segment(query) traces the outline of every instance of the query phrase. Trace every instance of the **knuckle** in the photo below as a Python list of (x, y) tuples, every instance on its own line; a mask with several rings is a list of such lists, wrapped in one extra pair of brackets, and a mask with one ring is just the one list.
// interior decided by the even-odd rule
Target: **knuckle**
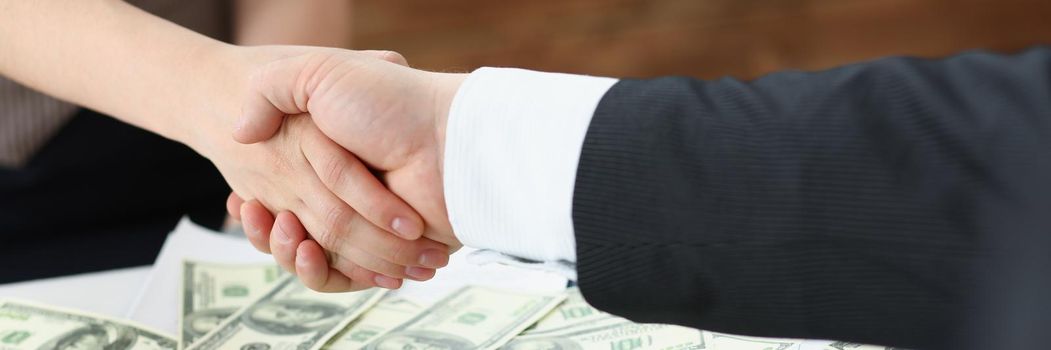
[(335, 232), (326, 232), (314, 236), (320, 245), (327, 250), (336, 250), (340, 249), (345, 242), (345, 238), (343, 237), (343, 233)]
[(345, 233), (354, 214), (350, 209), (344, 206), (332, 204), (334, 205), (328, 205), (326, 209), (324, 209), (324, 223), (326, 232), (323, 234), (331, 235)]
[(322, 156), (318, 171), (321, 178), (331, 189), (342, 188), (345, 186), (345, 179), (349, 170), (348, 164), (342, 159), (341, 155), (332, 153), (329, 153)]

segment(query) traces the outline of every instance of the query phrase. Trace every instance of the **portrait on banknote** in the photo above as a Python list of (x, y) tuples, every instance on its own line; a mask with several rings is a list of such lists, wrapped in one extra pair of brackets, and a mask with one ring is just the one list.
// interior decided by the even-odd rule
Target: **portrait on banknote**
[(280, 299), (255, 305), (241, 316), (246, 326), (266, 334), (276, 334), (280, 335), (305, 333), (323, 329), (341, 321), (344, 314), (345, 308), (339, 305), (316, 300), (294, 299)]
[(138, 335), (134, 329), (107, 322), (91, 323), (59, 335), (41, 346), (39, 350), (89, 350), (93, 349), (112, 350), (119, 350), (130, 349)]
[(474, 348), (475, 344), (464, 338), (451, 334), (427, 331), (404, 331), (389, 334), (379, 339), (368, 346), (367, 350), (391, 350), (414, 349), (443, 350), (448, 350), (467, 349)]

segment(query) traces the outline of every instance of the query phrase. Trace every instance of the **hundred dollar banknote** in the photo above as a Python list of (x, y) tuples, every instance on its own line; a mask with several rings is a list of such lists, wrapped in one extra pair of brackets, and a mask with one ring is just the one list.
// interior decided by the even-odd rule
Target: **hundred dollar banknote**
[(499, 291), (482, 287), (464, 287), (441, 300), (420, 314), (369, 344), (365, 349), (376, 350), (401, 349), (433, 349), (488, 350), (496, 349), (537, 321), (560, 303), (565, 295), (533, 295)]
[(554, 350), (619, 350), (664, 349), (686, 350), (705, 349), (723, 349), (716, 347), (706, 347), (706, 341), (701, 331), (694, 329), (676, 326), (659, 324), (639, 324), (613, 317), (584, 323), (555, 330), (541, 331), (516, 337), (499, 349), (504, 350), (533, 350), (537, 349)]
[(184, 348), (192, 344), (197, 339), (211, 331), (233, 314), (268, 291), (285, 273), (277, 264), (226, 264), (191, 261), (184, 261), (180, 303), (179, 324), (180, 346)]
[(233, 315), (211, 332), (202, 337), (187, 349), (200, 350), (228, 349), (233, 350), (282, 350), (286, 349), (317, 350), (336, 333), (380, 300), (387, 290), (376, 288), (347, 293), (322, 293), (313, 291), (301, 284), (295, 276), (289, 276), (282, 279), (268, 292)]
[(557, 307), (547, 315), (539, 320), (533, 327), (526, 331), (526, 334), (533, 332), (539, 332), (566, 328), (574, 325), (612, 318), (613, 316), (598, 310), (588, 304), (583, 297), (579, 289), (575, 287), (566, 291), (567, 296), (565, 300)]
[(788, 339), (741, 337), (701, 331), (694, 329), (670, 325), (640, 324), (599, 311), (586, 303), (578, 288), (568, 290), (566, 301), (542, 319), (533, 327), (514, 339), (504, 348), (509, 349), (665, 349), (758, 349), (781, 350), (798, 348), (799, 342)]
[(764, 338), (733, 335), (713, 332), (705, 332), (706, 343), (713, 349), (741, 350), (795, 350), (800, 348), (802, 341), (793, 339)]
[(415, 302), (403, 297), (399, 297), (388, 295), (359, 318), (349, 324), (322, 347), (322, 350), (356, 350), (364, 348), (369, 342), (385, 334), (395, 327), (408, 321), (426, 309), (421, 303)]
[(824, 350), (905, 350), (903, 349), (888, 347), (869, 345), (847, 342), (832, 342), (824, 346)]
[(178, 344), (174, 337), (130, 322), (113, 320), (106, 317), (35, 304), (22, 301), (0, 300), (0, 349), (7, 350), (38, 349), (42, 350), (75, 349), (136, 350), (177, 350)]

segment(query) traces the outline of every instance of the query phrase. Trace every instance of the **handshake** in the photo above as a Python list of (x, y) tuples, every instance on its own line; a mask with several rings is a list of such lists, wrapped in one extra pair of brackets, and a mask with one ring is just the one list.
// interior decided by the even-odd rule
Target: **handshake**
[(276, 57), (255, 61), (247, 72), (247, 94), (242, 96), (243, 106), (232, 136), (236, 142), (218, 142), (197, 150), (212, 159), (234, 190), (226, 207), (233, 218), (241, 220), (247, 237), (258, 250), (271, 254), (284, 269), (297, 275), (305, 285), (315, 290), (330, 292), (359, 290), (371, 287), (399, 288), (404, 278), (422, 281), (432, 278), (436, 269), (447, 265), (449, 254), (460, 247), (448, 218), (443, 191), (442, 170), (445, 128), (451, 102), (466, 74), (433, 73), (409, 68), (401, 54), (388, 51), (356, 51), (322, 48), (257, 47), (239, 49), (266, 52), (251, 57)]

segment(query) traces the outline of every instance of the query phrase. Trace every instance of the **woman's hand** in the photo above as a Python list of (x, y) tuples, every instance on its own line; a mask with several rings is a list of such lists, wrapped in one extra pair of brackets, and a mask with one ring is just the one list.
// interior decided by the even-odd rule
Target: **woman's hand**
[[(272, 226), (246, 226), (246, 233), (261, 251), (273, 252), (277, 262), (287, 270), (301, 276), (305, 284), (315, 289), (327, 291), (353, 290), (371, 287), (398, 288), (403, 278), (425, 280), (434, 275), (433, 269), (447, 264), (448, 246), (426, 239), (410, 240), (390, 234), (399, 224), (383, 229), (367, 220), (365, 213), (370, 213), (377, 218), (397, 217), (391, 220), (375, 219), (381, 223), (400, 220), (413, 210), (387, 190), (360, 161), (322, 134), (307, 115), (288, 117), (280, 131), (273, 139), (254, 145), (242, 145), (231, 142), (209, 152), (211, 158), (237, 193), (246, 198), (254, 198), (242, 217), (254, 218), (269, 214), (262, 206), (281, 212)], [(342, 173), (335, 176), (346, 181), (346, 189), (355, 193), (354, 200), (366, 202), (361, 214), (330, 191), (317, 174), (315, 164), (330, 164), (339, 165)], [(304, 272), (287, 253), (298, 251), (304, 259), (331, 263), (332, 273)], [(323, 254), (318, 244), (333, 248), (330, 255)], [(313, 239), (307, 236), (305, 228), (313, 233)], [(265, 241), (258, 240), (264, 234), (269, 238)]]
[[(370, 168), (381, 172), (387, 186), (422, 215), (426, 224), (425, 236), (452, 247), (459, 246), (446, 213), (441, 173), (445, 122), (452, 97), (466, 75), (433, 73), (413, 69), (391, 62), (404, 62), (397, 54), (383, 55), (384, 59), (360, 52), (337, 49), (328, 49), (293, 55), (262, 65), (255, 71), (245, 99), (242, 118), (235, 131), (235, 139), (245, 143), (266, 142), (280, 134), (285, 116), (308, 113), (321, 130), (336, 143), (356, 155)], [(325, 176), (344, 172), (341, 162), (313, 163), (324, 184), (342, 198), (351, 203), (356, 191), (338, 176)]]
[[(322, 134), (307, 115), (285, 118), (280, 133), (265, 142), (249, 145), (233, 142), (228, 131), (237, 115), (233, 112), (228, 115), (204, 114), (194, 117), (195, 132), (185, 134), (184, 141), (213, 162), (237, 194), (260, 208), (281, 213), (276, 217), (278, 225), (245, 228), (249, 237), (275, 233), (276, 238), (256, 247), (264, 251), (275, 252), (275, 258), (287, 270), (294, 273), (298, 270), (293, 259), (284, 259), (283, 251), (299, 249), (299, 240), (305, 240), (331, 248), (335, 254), (320, 254), (322, 262), (331, 262), (327, 268), (349, 277), (313, 278), (307, 277), (303, 280), (312, 288), (329, 291), (360, 289), (376, 285), (396, 289), (404, 278), (423, 280), (433, 276), (433, 269), (446, 265), (449, 247), (430, 240), (418, 240), (424, 231), (424, 223), (415, 210), (395, 195), (357, 158)], [(233, 101), (239, 101), (247, 90), (250, 68), (287, 56), (326, 49), (302, 47), (255, 47), (238, 49), (241, 64), (219, 74), (228, 74), (232, 77), (220, 91), (214, 91), (219, 109)], [(363, 56), (373, 59), (388, 59), (404, 65), (399, 56), (381, 52), (362, 52)], [(332, 183), (338, 184), (339, 193), (328, 189)]]
[[(310, 112), (313, 119), (329, 138), (363, 159), (371, 168), (381, 171), (388, 187), (420, 212), (427, 224), (424, 236), (455, 248), (460, 244), (452, 231), (445, 205), (441, 173), (445, 121), (451, 99), (463, 78), (463, 74), (439, 74), (416, 70), (348, 50), (328, 50), (295, 55), (266, 64), (255, 73), (244, 111), (244, 119), (235, 134), (239, 141), (268, 143), (282, 134), (284, 116)], [(287, 248), (273, 253), (278, 260), (294, 261), (298, 269), (311, 274), (321, 274), (330, 269), (318, 257), (322, 247), (327, 251), (341, 253), (343, 248), (327, 243), (332, 240), (306, 227), (319, 241), (303, 240), (291, 243), (301, 250)], [(324, 176), (345, 171), (339, 162), (313, 163), (324, 184), (344, 200), (355, 198), (355, 192), (339, 176)], [(276, 227), (267, 211), (250, 202), (233, 211), (242, 211), (246, 227)], [(257, 247), (272, 246), (279, 234), (267, 236), (249, 235)], [(409, 270), (414, 274), (421, 274), (419, 270)], [(285, 220), (291, 227), (294, 220)]]

